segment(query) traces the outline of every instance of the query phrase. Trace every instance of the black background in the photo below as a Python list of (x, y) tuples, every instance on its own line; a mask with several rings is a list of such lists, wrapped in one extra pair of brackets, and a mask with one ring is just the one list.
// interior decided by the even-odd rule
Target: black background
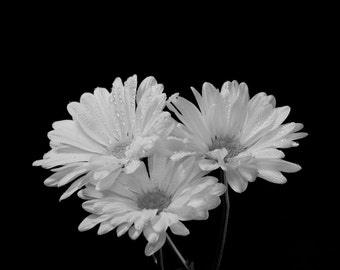
[[(90, 15), (85, 16), (89, 21), (67, 19), (61, 14), (50, 19), (48, 14), (31, 21), (29, 26), (21, 25), (14, 49), (19, 58), (14, 68), (22, 78), (14, 81), (24, 107), (20, 130), (25, 133), (24, 159), (25, 167), (14, 171), (23, 175), (18, 177), (19, 193), (14, 200), (17, 204), (11, 212), (15, 217), (11, 222), (11, 228), (15, 228), (9, 248), (11, 254), (16, 255), (12, 263), (23, 263), (28, 267), (48, 269), (52, 266), (85, 269), (157, 269), (152, 259), (144, 255), (145, 240), (142, 236), (134, 242), (127, 235), (117, 238), (114, 231), (99, 237), (95, 229), (80, 233), (76, 228), (87, 214), (81, 207), (82, 200), (75, 195), (59, 203), (59, 198), (65, 188), (47, 188), (42, 181), (52, 173), (41, 168), (31, 167), (31, 163), (50, 149), (46, 135), (54, 121), (70, 118), (66, 110), (67, 103), (78, 100), (83, 92), (92, 92), (97, 86), (110, 88), (115, 77), (121, 77), (124, 82), (132, 74), (137, 74), (139, 83), (147, 76), (152, 75), (165, 86), (165, 92), (168, 96), (176, 92), (193, 101), (190, 85), (200, 91), (204, 82), (211, 82), (219, 89), (226, 80), (235, 80), (247, 83), (251, 96), (261, 91), (275, 95), (278, 106), (290, 105), (292, 110), (286, 122), (301, 122), (309, 136), (299, 141), (300, 147), (284, 150), (287, 160), (301, 164), (302, 170), (293, 174), (286, 174), (288, 181), (285, 185), (276, 185), (260, 179), (250, 184), (245, 192), (240, 194), (230, 191), (231, 208), (228, 232), (222, 269), (324, 269), (332, 265), (336, 254), (334, 196), (335, 178), (332, 174), (331, 156), (326, 154), (336, 138), (334, 131), (328, 124), (331, 106), (326, 103), (335, 96), (321, 72), (326, 66), (320, 63), (328, 57), (327, 50), (321, 49), (316, 41), (321, 39), (326, 40), (328, 36), (312, 21), (313, 17), (300, 19), (298, 14), (291, 13), (289, 17), (292, 24), (288, 25), (284, 16), (282, 23), (272, 24), (275, 15), (256, 26), (250, 22), (242, 29), (235, 32), (227, 19), (211, 20), (207, 26), (203, 15), (199, 25), (194, 17), (185, 25), (173, 26), (178, 17), (173, 16), (167, 24), (161, 14), (153, 18), (148, 26), (138, 27), (144, 16), (135, 20), (123, 18), (93, 26)], [(195, 262), (196, 269), (209, 269), (214, 257), (221, 212), (220, 207), (210, 212), (209, 220), (185, 222), (191, 233), (186, 237), (173, 236), (173, 239), (185, 257)], [(164, 245), (165, 269), (177, 269), (181, 266), (167, 244)]]

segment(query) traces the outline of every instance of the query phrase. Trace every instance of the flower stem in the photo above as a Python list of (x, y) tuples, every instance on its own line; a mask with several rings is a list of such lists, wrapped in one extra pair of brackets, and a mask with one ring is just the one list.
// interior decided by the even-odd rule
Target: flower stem
[(164, 270), (163, 254), (162, 248), (160, 248), (159, 251), (159, 268), (160, 270)]
[(221, 225), (219, 235), (219, 240), (216, 258), (215, 259), (214, 264), (212, 269), (215, 270), (219, 270), (221, 265), (225, 243), (227, 232), (229, 214), (230, 204), (228, 190), (228, 186), (227, 182), (225, 178), (225, 174), (223, 170), (220, 170), (220, 182), (224, 183), (226, 186), (226, 190), (224, 196), (222, 196), (221, 200), (222, 212)]
[(168, 234), (166, 232), (166, 237), (172, 248), (187, 270), (189, 270), (189, 266), (188, 266), (187, 262), (181, 254), (173, 242)]

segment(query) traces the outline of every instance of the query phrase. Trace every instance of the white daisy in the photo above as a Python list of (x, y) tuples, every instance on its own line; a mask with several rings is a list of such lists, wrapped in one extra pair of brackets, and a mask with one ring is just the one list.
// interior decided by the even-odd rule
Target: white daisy
[(67, 107), (68, 111), (72, 117), (72, 120), (57, 121), (53, 125), (53, 130), (48, 133), (52, 150), (44, 155), (43, 159), (34, 162), (33, 166), (41, 166), (47, 169), (54, 168), (55, 173), (43, 182), (48, 186), (62, 186), (76, 179), (66, 192), (62, 195), (61, 200), (66, 198), (90, 181), (96, 185), (96, 189), (106, 189), (112, 184), (122, 171), (130, 173), (136, 170), (141, 163), (140, 158), (149, 155), (158, 139), (167, 135), (174, 128), (169, 112), (163, 112), (166, 96), (163, 92), (163, 85), (157, 83), (153, 77), (149, 77), (143, 80), (138, 89), (136, 96), (137, 79), (136, 75), (131, 77), (123, 84), (120, 78), (116, 78), (113, 84), (111, 94), (104, 88), (95, 89), (94, 94), (85, 93), (80, 97), (80, 102), (71, 102)]
[[(284, 153), (276, 148), (286, 148), (299, 145), (293, 141), (305, 137), (306, 133), (295, 133), (304, 127), (299, 123), (282, 124), (290, 112), (290, 107), (286, 106), (275, 108), (275, 100), (273, 96), (268, 96), (264, 93), (259, 93), (249, 100), (248, 89), (247, 85), (243, 83), (239, 84), (235, 81), (227, 82), (222, 85), (221, 92), (208, 82), (203, 84), (202, 97), (193, 87), (192, 90), (199, 106), (199, 110), (195, 105), (176, 94), (169, 98), (168, 108), (175, 113), (178, 118), (184, 125), (180, 124), (174, 129), (172, 138), (168, 138), (168, 146), (177, 152), (171, 158), (177, 159), (187, 155), (199, 154), (201, 158), (199, 165), (202, 169), (210, 171), (220, 167), (224, 170), (227, 182), (234, 191), (242, 192), (246, 189), (248, 182), (254, 181), (257, 176), (275, 183), (285, 183), (286, 179), (281, 172), (295, 172), (301, 169), (299, 165), (282, 160)], [(186, 148), (183, 150), (183, 143)]]
[(133, 174), (121, 174), (109, 189), (101, 191), (96, 190), (92, 184), (88, 184), (86, 188), (79, 191), (78, 196), (89, 201), (83, 202), (83, 208), (91, 213), (79, 226), (79, 231), (85, 231), (99, 224), (98, 234), (104, 234), (117, 227), (117, 235), (120, 236), (127, 231), (131, 239), (136, 239), (142, 232), (148, 242), (145, 249), (145, 253), (148, 257), (161, 248), (165, 242), (167, 227), (176, 235), (186, 235), (190, 232), (181, 221), (192, 220), (202, 220), (208, 218), (208, 211), (218, 206), (220, 202), (219, 196), (225, 192), (225, 186), (219, 183), (215, 177), (208, 176), (202, 177), (208, 172), (203, 172), (199, 167), (194, 157), (189, 157), (175, 163), (168, 157), (155, 152), (148, 160), (149, 175), (143, 163)]

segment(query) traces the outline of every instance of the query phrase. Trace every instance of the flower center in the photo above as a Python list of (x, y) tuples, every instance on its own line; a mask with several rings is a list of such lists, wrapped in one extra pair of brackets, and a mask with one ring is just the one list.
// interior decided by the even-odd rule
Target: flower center
[(137, 203), (138, 207), (141, 209), (158, 209), (158, 210), (157, 214), (163, 211), (171, 202), (171, 198), (168, 196), (162, 191), (157, 189), (158, 190), (151, 191), (138, 198)]
[(126, 150), (130, 144), (126, 142), (124, 142), (115, 145), (109, 148), (110, 153), (115, 157), (119, 159), (125, 158), (126, 157), (125, 154)]
[(229, 137), (226, 137), (222, 138), (216, 138), (213, 142), (211, 146), (209, 148), (210, 151), (217, 149), (220, 149), (225, 148), (228, 152), (228, 153), (224, 159), (226, 161), (228, 159), (236, 156), (244, 150), (244, 148), (240, 145), (239, 141)]

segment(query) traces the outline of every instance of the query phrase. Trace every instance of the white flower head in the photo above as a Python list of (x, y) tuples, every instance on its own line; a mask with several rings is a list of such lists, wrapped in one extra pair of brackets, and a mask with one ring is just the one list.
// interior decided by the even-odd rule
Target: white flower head
[(144, 251), (147, 256), (151, 255), (162, 247), (166, 238), (166, 231), (169, 226), (173, 234), (186, 236), (190, 232), (181, 221), (208, 219), (208, 211), (218, 206), (220, 202), (219, 196), (225, 192), (225, 185), (218, 183), (216, 177), (204, 176), (207, 172), (202, 171), (199, 167), (195, 157), (188, 157), (175, 163), (170, 158), (156, 152), (148, 158), (149, 175), (143, 163), (133, 174), (121, 174), (109, 189), (99, 191), (91, 184), (87, 184), (86, 188), (79, 191), (78, 195), (87, 201), (83, 203), (83, 208), (91, 213), (79, 226), (80, 231), (88, 230), (99, 224), (98, 234), (104, 234), (116, 228), (117, 235), (120, 236), (127, 231), (131, 239), (136, 239), (142, 232), (148, 242)]
[(203, 84), (202, 96), (192, 87), (193, 93), (199, 106), (199, 110), (195, 105), (176, 94), (169, 98), (168, 108), (175, 113), (178, 118), (183, 124), (178, 124), (168, 139), (168, 146), (176, 152), (171, 159), (178, 159), (188, 155), (201, 155), (200, 165), (201, 169), (209, 171), (221, 168), (225, 171), (227, 182), (235, 192), (242, 192), (246, 189), (248, 182), (254, 181), (257, 176), (275, 183), (285, 183), (286, 179), (281, 172), (295, 172), (301, 169), (299, 165), (282, 160), (284, 153), (276, 148), (286, 148), (299, 145), (295, 140), (305, 137), (307, 133), (297, 132), (304, 126), (299, 123), (290, 123), (282, 125), (291, 110), (288, 106), (275, 108), (275, 100), (273, 96), (268, 96), (264, 93), (259, 93), (249, 100), (248, 88), (245, 83), (239, 84), (235, 81), (231, 82), (227, 81), (223, 84), (221, 92), (208, 82)]
[(135, 74), (123, 84), (120, 78), (116, 78), (113, 84), (111, 94), (105, 88), (96, 88), (93, 93), (84, 93), (81, 97), (79, 102), (71, 102), (67, 107), (68, 111), (72, 117), (72, 120), (57, 121), (53, 125), (53, 130), (48, 133), (52, 150), (44, 155), (43, 159), (34, 162), (33, 166), (41, 166), (47, 169), (53, 168), (54, 174), (44, 181), (47, 186), (61, 186), (74, 181), (67, 191), (61, 196), (62, 200), (89, 182), (95, 184), (97, 190), (109, 188), (121, 172), (130, 173), (134, 172), (141, 163), (140, 159), (150, 154), (154, 149), (155, 144), (159, 138), (167, 136), (173, 127), (173, 122), (168, 112), (162, 112), (165, 105), (166, 96), (163, 92), (163, 85), (157, 83), (153, 77), (148, 77), (142, 81), (136, 92), (137, 78)]

